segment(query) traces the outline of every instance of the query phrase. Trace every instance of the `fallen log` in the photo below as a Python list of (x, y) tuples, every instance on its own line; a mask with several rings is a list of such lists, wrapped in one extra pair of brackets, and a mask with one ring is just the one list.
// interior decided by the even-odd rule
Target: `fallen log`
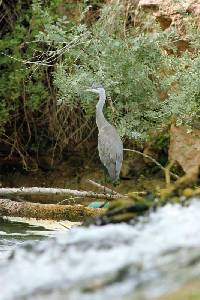
[(62, 220), (76, 221), (80, 222), (90, 217), (95, 217), (100, 215), (104, 213), (107, 209), (99, 208), (91, 208), (85, 207), (81, 205), (64, 205), (48, 204), (44, 204), (24, 202), (19, 202), (13, 201), (9, 199), (0, 199), (0, 215), (4, 216), (21, 217), (41, 219)]
[(46, 194), (46, 195), (50, 194), (59, 195), (71, 195), (79, 197), (93, 198), (102, 199), (115, 199), (119, 198), (119, 195), (101, 194), (90, 191), (81, 191), (68, 189), (56, 188), (31, 187), (27, 188), (25, 187), (22, 187), (18, 188), (0, 188), (0, 195), (13, 195), (11, 194), (18, 195), (42, 195)]
[[(64, 195), (64, 196), (61, 194), (57, 195), (53, 194), (39, 194), (35, 193), (37, 194), (25, 194), (21, 195), (13, 194), (8, 194), (2, 195), (0, 193), (0, 198), (8, 198), (11, 200), (18, 202), (29, 202), (33, 203), (50, 204), (70, 205), (78, 205), (78, 204), (86, 206), (92, 201), (96, 201), (96, 199), (85, 197), (78, 197), (69, 195)], [(100, 201), (104, 201), (104, 199), (100, 199)]]

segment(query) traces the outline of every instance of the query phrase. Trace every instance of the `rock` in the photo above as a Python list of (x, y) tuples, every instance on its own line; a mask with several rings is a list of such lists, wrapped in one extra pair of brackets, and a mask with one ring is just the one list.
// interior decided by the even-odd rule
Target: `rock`
[(192, 172), (194, 175), (194, 173), (198, 174), (199, 170), (200, 162), (200, 130), (198, 129), (193, 129), (190, 132), (186, 126), (177, 126), (173, 124), (172, 123), (170, 130), (170, 144), (168, 153), (169, 159), (170, 160), (176, 162), (178, 162), (186, 174), (188, 174)]
[(187, 1), (189, 2), (188, 5), (187, 12), (192, 14), (196, 16), (200, 16), (200, 1), (198, 0), (194, 1)]
[(158, 0), (140, 0), (138, 5), (140, 5), (138, 6), (144, 9), (158, 10), (160, 5), (162, 4), (162, 1)]
[(179, 40), (175, 42), (175, 45), (177, 49), (177, 54), (180, 55), (187, 50), (190, 50), (190, 42), (186, 40), (182, 39), (179, 39)]
[(156, 19), (159, 23), (162, 30), (164, 30), (170, 27), (170, 26), (172, 22), (172, 18), (169, 16), (160, 14), (156, 16)]

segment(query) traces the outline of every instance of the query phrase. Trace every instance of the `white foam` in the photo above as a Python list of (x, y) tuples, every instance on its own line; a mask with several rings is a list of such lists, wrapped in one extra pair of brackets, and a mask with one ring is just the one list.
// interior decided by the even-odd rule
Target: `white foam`
[[(14, 258), (0, 267), (0, 283), (1, 289), (0, 300), (20, 299), (24, 296), (31, 299), (50, 299), (61, 299), (58, 295), (63, 289), (67, 299), (85, 299), (89, 300), (108, 299), (120, 299), (124, 296), (134, 292), (135, 295), (142, 295), (143, 299), (151, 299), (200, 275), (200, 260), (199, 256), (200, 238), (200, 201), (194, 199), (189, 207), (182, 207), (178, 205), (167, 205), (150, 214), (148, 218), (143, 218), (134, 226), (126, 224), (109, 225), (100, 227), (92, 226), (88, 228), (78, 227), (66, 232), (57, 234), (55, 239), (40, 242), (31, 250), (20, 248), (16, 250)], [(83, 293), (82, 288), (93, 287), (95, 284), (99, 288), (92, 292)], [(48, 294), (47, 298), (40, 298), (42, 291)], [(196, 258), (196, 265), (190, 264)], [(120, 280), (116, 280), (116, 276), (121, 276)]]

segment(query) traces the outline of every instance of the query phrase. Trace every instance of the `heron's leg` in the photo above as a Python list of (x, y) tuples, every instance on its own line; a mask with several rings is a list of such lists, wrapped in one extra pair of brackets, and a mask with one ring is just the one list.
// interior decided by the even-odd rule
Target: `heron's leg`
[[(106, 168), (104, 166), (104, 194), (105, 194), (107, 193), (106, 188), (107, 184), (110, 183), (110, 179), (108, 177)], [(106, 205), (108, 206), (110, 201), (109, 200), (105, 200), (104, 205), (103, 203), (102, 207), (106, 207)], [(112, 190), (110, 190), (109, 194), (110, 192), (110, 197), (111, 197), (113, 193), (112, 194)], [(113, 186), (113, 181), (112, 184)]]
[(171, 181), (170, 174), (170, 170), (172, 167), (174, 163), (174, 162), (172, 159), (165, 168), (164, 172), (165, 174), (165, 179), (166, 187), (168, 188), (170, 185)]
[(104, 194), (106, 194), (106, 192), (105, 188), (108, 182), (107, 177), (107, 172), (104, 166)]

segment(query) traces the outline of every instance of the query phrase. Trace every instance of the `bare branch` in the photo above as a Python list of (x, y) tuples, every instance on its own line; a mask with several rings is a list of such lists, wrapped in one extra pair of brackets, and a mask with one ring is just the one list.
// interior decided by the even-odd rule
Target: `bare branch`
[(95, 181), (88, 179), (88, 182), (104, 191), (111, 194), (111, 195), (115, 195), (119, 197), (123, 197), (123, 195), (111, 189), (100, 184), (95, 182)]
[[(137, 154), (142, 155), (142, 156), (147, 158), (153, 162), (158, 166), (165, 172), (165, 167), (163, 167), (160, 163), (150, 156), (139, 151), (132, 149), (122, 149), (125, 151), (137, 153)], [(172, 172), (169, 173), (176, 179), (180, 178), (179, 177), (178, 175)]]
[(56, 188), (52, 188), (34, 187), (30, 187), (28, 188), (22, 187), (18, 188), (0, 188), (0, 195), (6, 195), (10, 194), (19, 195), (35, 194), (40, 195), (48, 194), (61, 195), (73, 195), (79, 197), (93, 198), (104, 199), (116, 199), (120, 197), (117, 195), (104, 194), (100, 194), (90, 191), (81, 191), (68, 189)]

